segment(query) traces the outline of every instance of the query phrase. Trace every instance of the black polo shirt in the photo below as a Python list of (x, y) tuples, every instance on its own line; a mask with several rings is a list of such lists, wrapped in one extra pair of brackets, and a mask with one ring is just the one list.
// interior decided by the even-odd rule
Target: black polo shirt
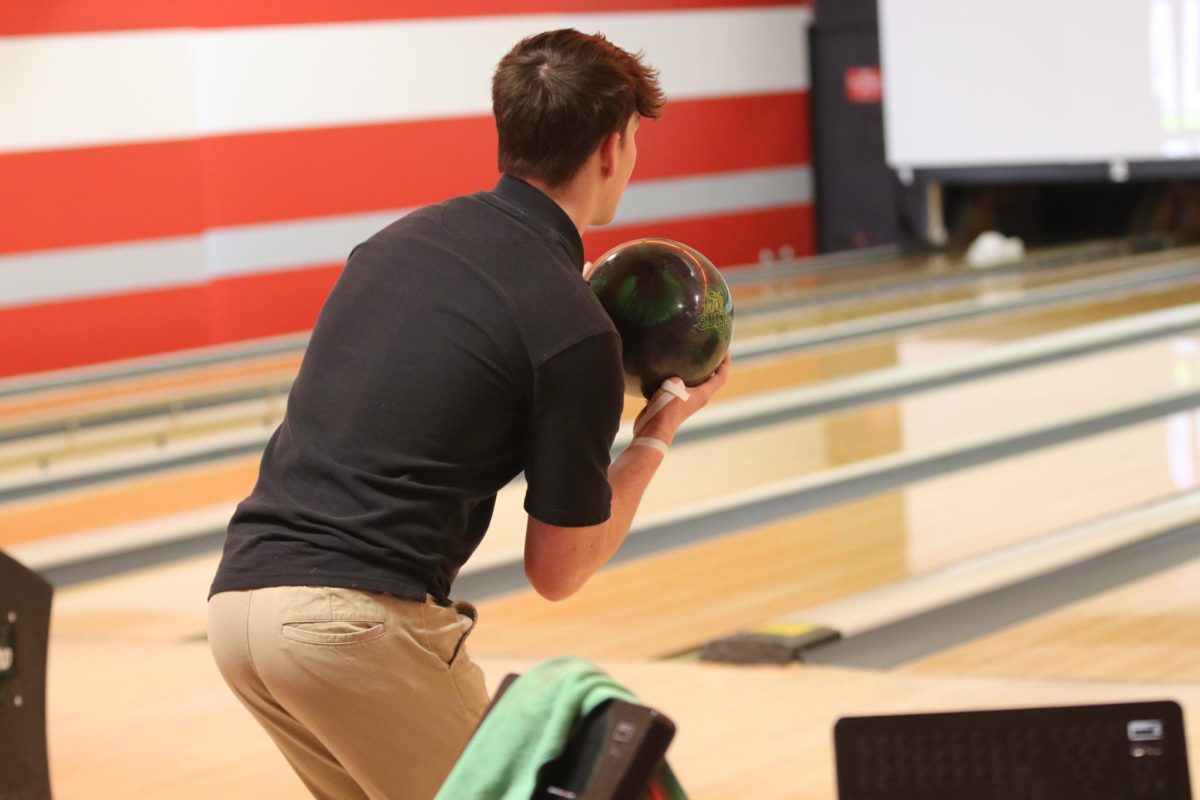
[(582, 278), (583, 248), (571, 218), (549, 197), (524, 182), (505, 175), (493, 191), (457, 198), (410, 213), (355, 248), (320, 314), (290, 396), (286, 416), (266, 447), (256, 487), (232, 517), (212, 593), (273, 586), (314, 585), (364, 589), (422, 600), (427, 592), (446, 603), (455, 574), (481, 541), (491, 519), (496, 493), (523, 470), (527, 480), (525, 510), (540, 521), (561, 526), (587, 526), (606, 521), (610, 512), (609, 452), (619, 424), (623, 390), (619, 339), (612, 324)]

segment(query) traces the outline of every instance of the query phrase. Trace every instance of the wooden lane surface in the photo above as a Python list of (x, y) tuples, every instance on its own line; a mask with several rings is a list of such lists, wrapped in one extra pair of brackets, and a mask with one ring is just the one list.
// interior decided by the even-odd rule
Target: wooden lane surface
[[(613, 566), (601, 571), (574, 597), (552, 604), (526, 590), (480, 602), (481, 624), (473, 634), (472, 650), (485, 655), (576, 655), (591, 658), (647, 658), (679, 653), (720, 635), (1050, 533), (1141, 504), (1181, 489), (1178, 470), (1185, 461), (1194, 484), (1200, 467), (1194, 427), (1179, 437), (1183, 452), (1169, 450), (1171, 422), (1158, 421), (930, 481)], [(117, 636), (156, 641), (202, 631), (203, 601), (217, 561), (213, 555), (65, 589), (57, 597), (56, 629), (65, 634)], [(512, 533), (497, 528), (485, 540)]]
[[(80, 429), (71, 428), (0, 444), (0, 475), (42, 474), (48, 462), (52, 470), (64, 465), (100, 460), (141, 447), (155, 447), (159, 441), (177, 441), (213, 430), (226, 433), (259, 427), (264, 419), (278, 420), (286, 404), (284, 393), (270, 395), (265, 392), (259, 398), (208, 408), (198, 408), (171, 414), (153, 414), (144, 418), (84, 427)], [(721, 402), (763, 391), (818, 381), (823, 378), (828, 357), (824, 353), (754, 362), (739, 370), (738, 376), (716, 400)], [(894, 362), (883, 349), (872, 347), (851, 352), (843, 371), (862, 371)], [(7, 420), (15, 426), (61, 421), (66, 410), (62, 406), (50, 404), (45, 411)], [(260, 384), (254, 379), (239, 384), (216, 378), (206, 384), (203, 393), (216, 393), (225, 388), (251, 389)], [(151, 391), (144, 394), (126, 394), (123, 399), (151, 407), (156, 396), (163, 403), (176, 396), (169, 391), (158, 394)], [(632, 420), (642, 405), (632, 399), (622, 416), (625, 421)], [(272, 379), (278, 386), (289, 382), (295, 370), (273, 373)], [(84, 403), (71, 413), (100, 414), (98, 407)]]
[[(92, 487), (0, 506), (0, 546), (147, 518), (151, 513), (172, 513), (206, 506), (219, 502), (237, 502), (252, 489), (259, 459), (258, 455)], [(823, 367), (817, 359), (805, 357), (764, 362), (735, 370), (729, 383), (718, 397), (723, 401), (799, 382), (816, 380)], [(884, 366), (895, 362), (883, 347), (850, 353), (855, 365), (846, 369), (868, 369), (873, 365)], [(641, 402), (631, 399), (625, 417), (630, 420), (640, 410)]]
[(1064, 678), (1084, 680), (1200, 682), (1200, 561), (1193, 561), (1081, 601), (905, 665), (902, 670), (915, 674), (958, 674), (1028, 678)]
[[(300, 364), (301, 351), (264, 357), (247, 357), (223, 364), (176, 369), (145, 377), (115, 378), (101, 383), (24, 393), (0, 399), (0, 426), (35, 418), (75, 413), (94, 408), (108, 408), (115, 404), (151, 402), (164, 396), (173, 396), (198, 390), (204, 392), (233, 383), (266, 379), (270, 380), (294, 375)], [(756, 298), (764, 296), (778, 298), (778, 290), (798, 282), (799, 289), (810, 295), (826, 286), (839, 286), (884, 278), (894, 280), (962, 268), (942, 255), (880, 262), (809, 276), (772, 280), (765, 276), (762, 284), (744, 284), (733, 287), (734, 299), (752, 306)]]
[[(687, 449), (678, 448), (647, 500), (646, 511), (668, 507), (674, 496), (691, 497), (697, 485), (708, 485), (711, 474), (708, 465), (718, 463), (743, 486), (753, 485), (763, 474), (762, 469), (775, 470), (775, 475), (801, 471), (810, 471), (883, 451), (871, 449), (893, 445), (902, 438), (911, 442), (915, 436), (908, 428), (924, 426), (935, 435), (946, 433), (954, 408), (943, 406), (932, 413), (910, 414), (902, 420), (876, 411), (862, 411), (840, 416), (837, 422), (801, 426), (795, 433), (795, 446), (780, 459), (775, 431), (745, 437), (737, 453), (725, 452), (718, 441), (697, 449), (695, 458), (683, 458)], [(141, 519), (186, 508), (204, 507), (223, 500), (233, 504), (250, 489), (256, 469), (255, 459), (245, 459), (190, 471), (124, 483), (103, 489), (60, 496), (35, 509), (34, 504), (10, 505), (0, 526), (6, 544)], [(520, 552), (523, 524), (518, 496), (502, 502), (495, 524), (477, 558), (497, 554), (507, 559)], [(841, 435), (846, 428), (860, 431), (857, 437)], [(504, 523), (506, 506), (516, 512)], [(1133, 386), (1132, 382), (1108, 382), (1121, 387)], [(1055, 393), (1061, 400), (1067, 393)], [(777, 455), (763, 459), (764, 453)]]
[(219, 557), (215, 552), (57, 590), (54, 599), (52, 635), (71, 639), (121, 641), (133, 643), (178, 643), (193, 640), (203, 635), (206, 627), (206, 602)]
[[(876, 261), (799, 274), (784, 274), (788, 267), (786, 263), (776, 263), (771, 266), (781, 268), (772, 275), (771, 267), (728, 268), (718, 267), (725, 277), (738, 276), (730, 285), (730, 292), (737, 307), (747, 309), (765, 303), (774, 303), (800, 297), (808, 299), (831, 297), (849, 290), (878, 289), (894, 284), (915, 281), (947, 273), (964, 272), (969, 270), (962, 261), (943, 254), (934, 254)], [(754, 275), (753, 281), (742, 282), (741, 275)]]
[[(178, 370), (154, 376), (113, 380), (102, 384), (52, 390), (0, 399), (0, 425), (9, 426), (82, 414), (124, 405), (133, 406), (161, 401), (165, 398), (187, 396), (261, 382), (283, 380), (294, 375), (299, 366), (301, 353), (242, 360), (228, 364)], [(773, 322), (765, 330), (795, 329), (899, 308), (945, 301), (967, 295), (936, 290), (903, 295), (882, 303), (869, 298), (860, 303), (839, 304), (836, 310), (824, 315), (803, 309), (783, 323)], [(1029, 278), (1029, 285), (1075, 279), (1133, 268), (1145, 262), (1146, 256), (1115, 259), (1084, 266), (1052, 270)], [(924, 260), (903, 260), (870, 266), (871, 275), (891, 275), (885, 280), (892, 283), (918, 272), (931, 273), (951, 269), (942, 256)], [(738, 323), (737, 334), (743, 338), (756, 335), (753, 324)], [(834, 288), (840, 291), (856, 281), (839, 280)], [(984, 290), (977, 287), (966, 292), (970, 295)], [(746, 287), (738, 287), (738, 293), (746, 293)]]
[[(159, 397), (190, 392), (198, 386), (206, 390), (215, 385), (247, 380), (275, 379), (295, 374), (302, 354), (298, 352), (262, 357), (250, 356), (227, 364), (171, 370), (150, 377), (116, 378), (100, 384), (47, 390), (0, 399), (0, 424), (8, 424), (11, 419), (43, 418), (48, 414), (78, 413), (93, 407), (110, 407), (115, 403), (141, 402)], [(968, 270), (959, 260), (935, 254), (874, 262), (806, 275), (778, 278), (765, 273), (755, 283), (736, 284), (731, 290), (737, 303), (748, 308), (763, 300), (775, 300), (798, 293), (811, 298), (852, 287), (870, 288), (934, 275)]]
[(876, 315), (950, 302), (1018, 294), (1028, 291), (1093, 278), (1097, 278), (1185, 260), (1200, 255), (1200, 247), (1163, 253), (1134, 255), (1099, 262), (1022, 274), (989, 276), (984, 270), (973, 283), (928, 288), (917, 292), (886, 292), (866, 295), (845, 303), (838, 302), (801, 306), (761, 315), (735, 317), (735, 335), (739, 337), (754, 337), (861, 319)]
[[(131, 450), (221, 433), (258, 429), (265, 420), (274, 426), (286, 405), (282, 391), (295, 369), (284, 357), (259, 366), (272, 371), (262, 372), (253, 364), (227, 367), (235, 374), (222, 377), (219, 368), (209, 368), (191, 377), (187, 372), (148, 380), (146, 393), (139, 394), (137, 381), (118, 382), (117, 387), (93, 387), (83, 390), (81, 402), (70, 407), (70, 390), (51, 395), (44, 411), (30, 411), (32, 398), (19, 398), (8, 424), (25, 425), (59, 421), (74, 414), (79, 421), (105, 408), (116, 410), (138, 403), (150, 408), (202, 393), (193, 380), (203, 378), (206, 393), (260, 388), (265, 380), (281, 388), (279, 394), (228, 405), (132, 419), (116, 424), (87, 426), (0, 445), (0, 475), (13, 479), (41, 476), (70, 465), (101, 464)], [(842, 375), (859, 374), (867, 370), (920, 360), (924, 347), (913, 337), (895, 337), (830, 349), (810, 351), (747, 364), (715, 402), (721, 403), (761, 391), (804, 385)], [(627, 422), (637, 413), (640, 403), (631, 403), (623, 416)], [(183, 385), (191, 387), (191, 395), (179, 394)], [(896, 342), (906, 343), (902, 350)]]
[[(698, 467), (701, 478), (706, 465), (732, 458), (740, 463), (736, 474), (744, 479), (741, 485), (844, 463), (849, 460), (896, 451), (900, 439), (907, 447), (926, 446), (946, 440), (942, 433), (982, 432), (994, 423), (1002, 425), (1016, 416), (1011, 404), (1020, 402), (1019, 414), (1049, 410), (1053, 415), (1077, 407), (1073, 388), (1091, 386), (1079, 405), (1128, 399), (1130, 390), (1163, 386), (1180, 361), (1147, 345), (1046, 367), (926, 394), (899, 403), (883, 404), (822, 419), (810, 419), (741, 436), (740, 447), (721, 439), (678, 449), (669, 463), (669, 470), (678, 470), (681, 462)], [(0, 511), (0, 544), (15, 544), (83, 530), (89, 530), (242, 499), (252, 486), (257, 470), (257, 456), (214, 463), (6, 505)], [(824, 364), (808, 354), (735, 369), (728, 388), (718, 397), (740, 396), (801, 380), (821, 372), (847, 371), (896, 360), (895, 351), (904, 350), (906, 362), (917, 363), (956, 345), (910, 335), (866, 348), (847, 348), (844, 359), (832, 354)], [(698, 479), (696, 469), (685, 470), (672, 488), (660, 488), (672, 480), (659, 476), (646, 508), (665, 507), (678, 492), (688, 492)], [(758, 452), (778, 453), (781, 440), (795, 443), (787, 457), (758, 458)], [(1042, 332), (1046, 322), (1031, 322), (1019, 314), (1012, 326)], [(984, 424), (977, 424), (971, 411), (982, 403), (990, 409)], [(1111, 381), (1111, 375), (1130, 372), (1140, 380)], [(1008, 400), (992, 413), (991, 392)], [(891, 447), (885, 431), (891, 424), (900, 426)], [(1145, 311), (1144, 298), (1130, 298), (1126, 304)], [(520, 517), (510, 514), (509, 525), (521, 530)], [(1113, 304), (1100, 311), (1116, 314), (1122, 306)], [(1126, 356), (1149, 352), (1144, 362)], [(975, 336), (964, 347), (978, 347), (980, 336)], [(998, 325), (991, 335), (1001, 336), (1006, 328)], [(1113, 363), (1112, 369), (1087, 365)], [(955, 398), (967, 398), (962, 407)]]
[(159, 402), (179, 397), (187, 397), (260, 385), (264, 383), (290, 379), (299, 367), (300, 358), (298, 354), (245, 359), (233, 363), (193, 368), (156, 375), (117, 379), (98, 384), (49, 390), (0, 398), (0, 426), (7, 428), (44, 420)]
[[(968, 269), (961, 260), (942, 254), (884, 260), (795, 275), (771, 275), (766, 269), (751, 267), (746, 274), (758, 273), (754, 282), (734, 281), (730, 288), (736, 305), (744, 308), (763, 302), (771, 302), (792, 297), (831, 294), (851, 288), (881, 286), (900, 281), (911, 281), (946, 273), (963, 272)], [(720, 267), (726, 277), (737, 274), (738, 270)], [(773, 266), (787, 270), (787, 264), (777, 263)]]
[[(608, 659), (598, 666), (676, 723), (678, 731), (667, 756), (692, 800), (756, 797), (765, 800), (835, 800), (832, 727), (840, 716), (1176, 698), (1184, 706), (1192, 759), (1200, 755), (1200, 687), (1190, 685), (1013, 680), (877, 673), (822, 667), (750, 668), (679, 662), (642, 663)], [(48, 730), (52, 780), (58, 800), (122, 800), (144, 796), (179, 800), (240, 800), (307, 796), (268, 738), (223, 685), (203, 642), (139, 644), (56, 636), (51, 641), (48, 689)], [(528, 671), (537, 658), (477, 658), (493, 691), (504, 674)]]
[[(735, 364), (730, 381), (713, 402), (720, 403), (765, 392), (814, 384), (896, 366), (920, 364), (955, 355), (979, 351), (986, 346), (1065, 330), (1089, 324), (1200, 302), (1200, 285), (1200, 280), (1194, 284), (1155, 290), (1102, 300), (1091, 300), (1044, 309), (1007, 314), (969, 322), (935, 326), (881, 337)], [(623, 419), (631, 420), (641, 408), (635, 400), (629, 400)]]
[[(7, 444), (0, 443), (0, 473), (36, 469), (39, 462), (49, 461), (57, 465), (126, 450), (140, 440), (149, 443), (166, 438), (174, 439), (183, 435), (186, 428), (213, 424), (213, 419), (227, 430), (255, 425), (261, 414), (275, 415), (282, 407), (282, 397), (267, 396), (266, 390), (258, 401), (242, 401), (237, 408), (199, 409), (177, 412), (168, 420), (166, 414), (154, 414), (147, 418), (86, 427), (88, 418), (139, 407), (158, 408), (183, 399), (254, 389), (267, 385), (286, 387), (299, 367), (301, 355), (296, 354), (172, 372), (164, 375), (116, 380), (102, 385), (61, 389), (0, 400), (0, 429), (15, 430), (73, 420), (86, 426), (69, 425), (66, 429)], [(720, 401), (773, 387), (820, 379), (820, 357), (791, 365), (795, 368), (783, 371), (770, 361), (750, 366), (744, 378), (725, 392)], [(640, 403), (630, 406), (622, 418), (631, 420), (640, 408)], [(868, 358), (862, 366), (867, 369), (876, 362)], [(221, 424), (222, 417), (234, 417)]]
[[(992, 435), (1153, 396), (1178, 386), (1181, 368), (1200, 381), (1200, 337), (1176, 337), (1105, 352), (829, 415), (786, 422), (676, 447), (645, 496), (642, 515), (684, 506), (698, 498), (696, 486), (704, 486), (703, 495), (727, 494), (869, 458), (936, 447), (967, 438)], [(249, 492), (257, 473), (257, 458), (239, 458), (0, 506), (0, 544), (19, 544), (227, 503), (232, 506)], [(524, 528), (523, 483), (504, 489), (480, 557), (519, 559)]]
[(204, 465), (111, 482), (98, 487), (51, 494), (32, 500), (13, 502), (0, 506), (0, 547), (47, 539), (68, 534), (111, 527), (225, 503), (236, 503), (246, 496), (253, 487), (258, 471), (258, 457), (227, 459)]
[(1200, 282), (1192, 282), (1166, 288), (1157, 288), (1116, 297), (1093, 299), (1014, 314), (1008, 314), (969, 320), (949, 325), (931, 327), (914, 333), (912, 337), (931, 343), (938, 342), (984, 340), (995, 343), (1027, 338), (1084, 325), (1200, 302)]
[[(762, 277), (751, 284), (734, 283), (733, 289), (735, 300), (744, 306), (762, 300), (769, 301), (800, 294), (810, 296), (835, 293), (847, 289), (881, 289), (899, 282), (958, 273), (979, 272), (976, 268), (969, 267), (961, 257), (942, 253), (921, 256), (917, 255), (890, 260), (882, 260), (838, 267), (799, 275), (772, 277), (752, 267), (745, 274), (759, 273)], [(1026, 272), (1049, 275), (1058, 270), (1085, 267), (1089, 264), (1098, 264), (1130, 256), (1098, 256), (1099, 245), (1106, 243), (1111, 250), (1115, 242), (1041, 248), (1026, 255), (1029, 260), (1044, 260), (1048, 264), (1057, 259), (1059, 266), (1046, 266), (1040, 269), (1027, 263)], [(1161, 256), (1170, 256), (1171, 252), (1187, 253), (1186, 249), (1181, 248), (1173, 251), (1154, 251)], [(774, 265), (785, 271), (789, 265), (785, 262)], [(726, 276), (734, 272), (722, 267)]]
[[(263, 357), (249, 357), (221, 364), (175, 369), (152, 375), (127, 378), (115, 378), (101, 383), (24, 393), (0, 399), (0, 426), (8, 427), (82, 414), (95, 413), (110, 409), (150, 404), (179, 397), (233, 390), (272, 381), (288, 380), (294, 376), (300, 365), (302, 352), (298, 350), (293, 353)], [(912, 265), (906, 262), (890, 262), (875, 268), (881, 272), (909, 269)], [(738, 287), (737, 294), (754, 295), (749, 287)]]
[(909, 486), (903, 489), (613, 566), (599, 573), (576, 596), (551, 605), (527, 590), (485, 601), (480, 605), (481, 621), (473, 646), (480, 652), (548, 655), (566, 652), (597, 658), (662, 656), (695, 647), (711, 638), (900, 579), (918, 575), (1139, 505), (1181, 489), (1176, 471), (1184, 463), (1194, 477), (1200, 462), (1194, 435), (1170, 451), (1168, 423), (1158, 421)]
[[(714, 401), (718, 403), (775, 390), (815, 384), (896, 366), (921, 364), (952, 356), (981, 351), (986, 346), (1062, 331), (1072, 328), (1200, 302), (1200, 285), (1200, 280), (1194, 284), (1134, 294), (1100, 301), (1094, 300), (1038, 310), (999, 315), (982, 320), (937, 326), (828, 347), (735, 364), (730, 381)], [(632, 400), (623, 417), (631, 420), (640, 408)]]

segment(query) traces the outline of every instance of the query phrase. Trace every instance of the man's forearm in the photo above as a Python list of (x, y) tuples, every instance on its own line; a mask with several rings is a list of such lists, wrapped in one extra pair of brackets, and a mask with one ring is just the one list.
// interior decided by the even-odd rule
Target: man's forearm
[(664, 459), (664, 454), (650, 447), (640, 446), (630, 446), (612, 462), (608, 475), (612, 494), (611, 513), (604, 539), (593, 553), (596, 561), (588, 565), (587, 575), (591, 575), (606, 563), (618, 549), (626, 537), (645, 491)]
[(607, 473), (612, 495), (610, 515), (607, 523), (587, 527), (576, 534), (564, 537), (531, 518), (526, 547), (526, 571), (538, 592), (552, 600), (569, 596), (576, 591), (613, 556), (626, 537), (645, 491), (665, 457), (665, 453), (681, 424), (706, 404), (712, 395), (725, 383), (730, 363), (727, 355), (715, 375), (699, 387), (684, 392), (680, 381), (678, 387), (665, 385), (634, 422), (634, 442), (614, 460)]
[[(663, 460), (681, 420), (677, 416), (679, 409), (669, 402), (665, 408), (656, 409), (653, 418), (639, 429), (635, 424), (634, 442), (624, 450), (610, 466), (608, 476), (612, 494), (611, 513), (603, 544), (595, 554), (599, 560), (587, 571), (589, 576), (609, 560), (623, 542), (631, 526), (645, 491)], [(635, 444), (639, 441), (659, 443), (659, 447)]]

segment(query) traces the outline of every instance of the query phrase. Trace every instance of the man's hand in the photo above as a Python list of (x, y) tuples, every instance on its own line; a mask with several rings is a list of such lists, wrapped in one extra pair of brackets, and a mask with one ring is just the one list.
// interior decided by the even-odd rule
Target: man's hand
[[(722, 388), (726, 382), (731, 368), (731, 359), (728, 353), (713, 376), (700, 385), (686, 389), (688, 396), (687, 401), (671, 396), (666, 389), (661, 389), (651, 398), (635, 420), (633, 427), (634, 435), (640, 437), (652, 437), (670, 445), (678, 429), (685, 421), (707, 404), (714, 394)], [(663, 406), (664, 396), (673, 398)], [(651, 410), (657, 407), (661, 408), (655, 413)], [(673, 377), (670, 381), (680, 381)]]

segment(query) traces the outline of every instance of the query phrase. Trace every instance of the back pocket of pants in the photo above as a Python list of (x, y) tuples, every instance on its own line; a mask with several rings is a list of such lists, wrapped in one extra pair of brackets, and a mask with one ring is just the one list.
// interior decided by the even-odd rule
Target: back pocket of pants
[(281, 633), (284, 638), (303, 643), (321, 645), (340, 645), (360, 643), (383, 636), (386, 631), (384, 622), (376, 620), (361, 621), (353, 620), (333, 620), (331, 621), (289, 622), (282, 625)]

